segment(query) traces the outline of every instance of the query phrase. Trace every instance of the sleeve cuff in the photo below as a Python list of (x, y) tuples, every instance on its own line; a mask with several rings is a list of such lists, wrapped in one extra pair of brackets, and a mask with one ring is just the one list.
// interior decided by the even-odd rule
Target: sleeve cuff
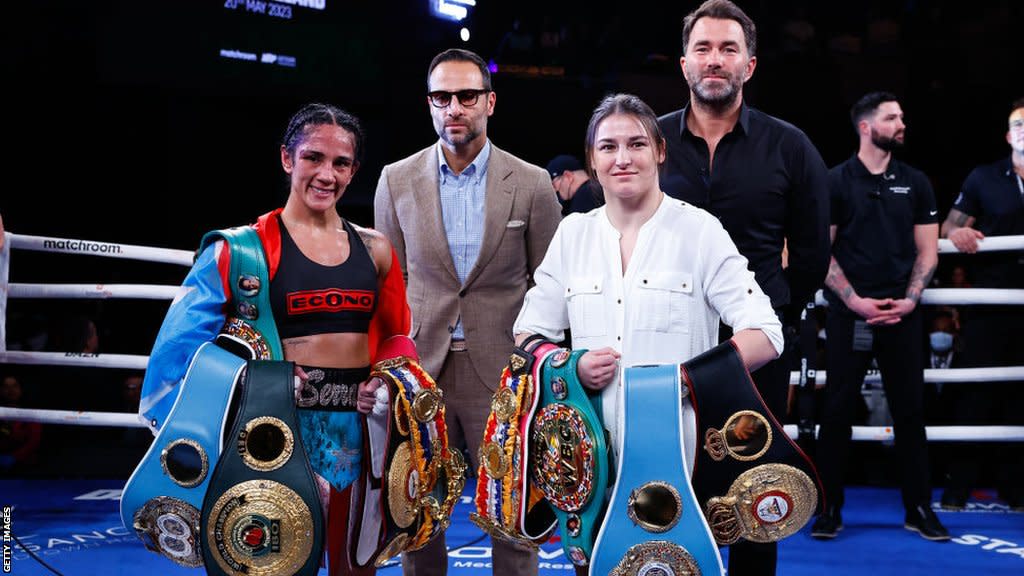
[(381, 361), (398, 358), (407, 358), (419, 362), (418, 354), (413, 340), (407, 336), (403, 335), (396, 335), (388, 338), (381, 342), (378, 347), (376, 357), (372, 360), (375, 364)]

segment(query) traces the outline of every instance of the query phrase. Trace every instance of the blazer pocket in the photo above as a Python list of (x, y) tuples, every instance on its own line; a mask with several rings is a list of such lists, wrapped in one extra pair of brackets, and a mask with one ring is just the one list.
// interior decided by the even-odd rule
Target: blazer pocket
[(522, 220), (514, 219), (516, 220), (510, 220), (506, 225), (506, 229), (521, 229), (526, 226), (526, 222)]

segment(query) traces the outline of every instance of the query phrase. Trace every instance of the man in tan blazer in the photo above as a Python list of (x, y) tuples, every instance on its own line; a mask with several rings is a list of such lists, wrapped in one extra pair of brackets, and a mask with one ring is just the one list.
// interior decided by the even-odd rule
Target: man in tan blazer
[[(495, 98), (486, 64), (476, 53), (452, 48), (436, 56), (429, 67), (427, 104), (440, 142), (383, 169), (375, 196), (375, 226), (391, 240), (406, 276), (412, 317), (412, 333), (424, 368), (435, 378), (444, 393), (449, 440), (455, 446), (464, 439), (474, 471), (494, 388), (513, 347), (512, 326), (522, 304), (533, 271), (540, 263), (560, 219), (560, 210), (548, 173), (492, 145), (486, 135), (487, 118), (494, 112)], [(494, 540), (493, 574), (537, 575), (537, 553)], [(419, 551), (403, 555), (405, 575), (445, 574), (448, 566), (444, 534)]]

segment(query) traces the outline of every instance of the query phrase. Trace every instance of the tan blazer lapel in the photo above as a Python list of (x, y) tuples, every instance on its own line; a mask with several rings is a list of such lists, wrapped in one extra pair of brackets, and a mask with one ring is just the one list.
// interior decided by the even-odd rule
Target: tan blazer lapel
[(428, 157), (425, 170), (419, 171), (412, 175), (411, 184), (417, 204), (420, 208), (421, 221), (419, 226), (423, 233), (423, 240), (432, 246), (440, 260), (458, 285), (458, 276), (452, 259), (444, 225), (440, 200), (439, 183), (439, 167), (436, 147), (432, 147), (427, 151)]
[(467, 278), (464, 286), (469, 286), (493, 257), (505, 232), (515, 195), (515, 188), (512, 177), (512, 170), (505, 158), (505, 153), (492, 145), (491, 154), (489, 161), (485, 199), (485, 221), (481, 248), (476, 261)]

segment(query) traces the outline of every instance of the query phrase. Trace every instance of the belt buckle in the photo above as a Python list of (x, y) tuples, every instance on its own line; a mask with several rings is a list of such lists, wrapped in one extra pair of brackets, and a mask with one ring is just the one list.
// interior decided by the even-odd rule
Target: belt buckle
[(467, 350), (467, 348), (465, 340), (451, 340), (449, 350), (452, 352), (463, 352)]

